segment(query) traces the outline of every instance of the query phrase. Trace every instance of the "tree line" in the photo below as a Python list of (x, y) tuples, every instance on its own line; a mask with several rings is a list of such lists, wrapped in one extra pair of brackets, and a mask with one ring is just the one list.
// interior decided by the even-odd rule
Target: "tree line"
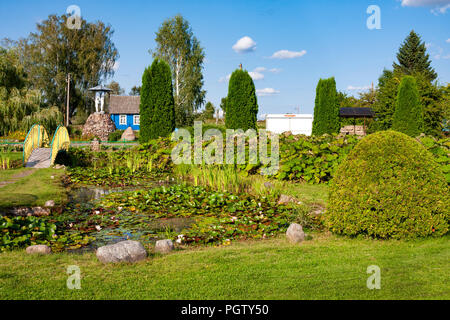
[(339, 108), (344, 107), (371, 107), (375, 113), (375, 118), (368, 123), (368, 132), (392, 129), (414, 136), (423, 133), (439, 137), (450, 130), (450, 84), (441, 85), (435, 80), (439, 77), (432, 67), (430, 57), (427, 52), (425, 44), (415, 32), (412, 30), (400, 47), (397, 56), (397, 61), (393, 63), (393, 70), (383, 70), (382, 74), (378, 80), (377, 86), (359, 94), (359, 98), (352, 97), (336, 90), (336, 83), (334, 78), (320, 80), (317, 86), (314, 113), (313, 134), (318, 135), (326, 133), (338, 133), (341, 126), (347, 124), (359, 124), (361, 120), (344, 120), (339, 118)]

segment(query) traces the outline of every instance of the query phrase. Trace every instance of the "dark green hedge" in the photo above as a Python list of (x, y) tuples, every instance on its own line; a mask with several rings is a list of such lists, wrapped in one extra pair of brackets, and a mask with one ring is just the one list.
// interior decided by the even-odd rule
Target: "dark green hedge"
[(170, 66), (164, 61), (155, 59), (150, 68), (146, 69), (143, 75), (142, 82), (140, 112), (140, 136), (139, 140), (144, 143), (156, 138), (169, 136), (175, 130), (175, 111), (171, 73)]
[(326, 224), (332, 232), (351, 236), (364, 235), (379, 238), (406, 238), (423, 237), (431, 235), (441, 236), (449, 231), (450, 205), (449, 188), (439, 165), (433, 158), (432, 154), (423, 147), (420, 143), (404, 134), (393, 131), (382, 131), (368, 136), (358, 143), (339, 167), (332, 180), (327, 211), (325, 215)]
[(257, 129), (257, 120), (258, 106), (255, 87), (252, 79), (246, 70), (237, 70), (232, 73), (229, 84), (226, 108), (226, 127), (230, 129), (241, 129), (245, 131), (249, 129)]

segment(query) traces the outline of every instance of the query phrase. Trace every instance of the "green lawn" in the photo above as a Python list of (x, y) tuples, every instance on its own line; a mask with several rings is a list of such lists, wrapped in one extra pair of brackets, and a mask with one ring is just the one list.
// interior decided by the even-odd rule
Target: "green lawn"
[[(102, 265), (93, 254), (74, 255), (66, 254), (56, 254), (48, 256), (30, 256), (21, 251), (0, 253), (0, 299), (450, 299), (450, 269), (449, 258), (450, 254), (449, 237), (411, 241), (384, 241), (342, 238), (324, 234), (317, 234), (310, 240), (298, 245), (288, 244), (284, 237), (272, 240), (236, 243), (228, 247), (195, 249), (175, 252), (167, 256), (154, 256), (136, 264)], [(68, 290), (66, 286), (67, 277), (66, 270), (69, 265), (79, 265), (82, 275), (81, 290)], [(381, 269), (381, 290), (370, 290), (365, 286), (369, 275), (365, 272), (369, 265), (378, 265)]]
[[(0, 181), (5, 181), (16, 180), (15, 182), (2, 187), (0, 187), (0, 208), (15, 207), (25, 207), (40, 206), (44, 205), (47, 200), (54, 200), (57, 205), (65, 201), (66, 197), (65, 191), (61, 183), (61, 177), (64, 173), (64, 170), (48, 169), (40, 169), (36, 170), (25, 168), (18, 169), (0, 171)], [(32, 174), (16, 179), (13, 177), (24, 173), (34, 171)], [(52, 175), (55, 179), (50, 179)]]

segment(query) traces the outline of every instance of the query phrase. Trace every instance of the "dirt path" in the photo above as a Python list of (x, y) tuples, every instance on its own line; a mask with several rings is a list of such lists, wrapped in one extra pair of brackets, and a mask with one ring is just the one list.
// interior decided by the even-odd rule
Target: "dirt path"
[(21, 179), (30, 175), (35, 172), (35, 169), (30, 169), (18, 173), (10, 177), (12, 178), (8, 179), (10, 180), (0, 181), (0, 188), (4, 187), (5, 186), (16, 182)]

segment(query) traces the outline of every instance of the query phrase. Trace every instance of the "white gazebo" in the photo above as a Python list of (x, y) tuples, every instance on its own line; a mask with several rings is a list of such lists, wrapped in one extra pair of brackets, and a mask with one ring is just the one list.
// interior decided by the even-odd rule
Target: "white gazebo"
[(103, 114), (104, 112), (104, 100), (106, 93), (113, 91), (109, 88), (105, 87), (101, 85), (94, 87), (87, 90), (95, 93), (95, 105), (96, 113), (100, 113)]

